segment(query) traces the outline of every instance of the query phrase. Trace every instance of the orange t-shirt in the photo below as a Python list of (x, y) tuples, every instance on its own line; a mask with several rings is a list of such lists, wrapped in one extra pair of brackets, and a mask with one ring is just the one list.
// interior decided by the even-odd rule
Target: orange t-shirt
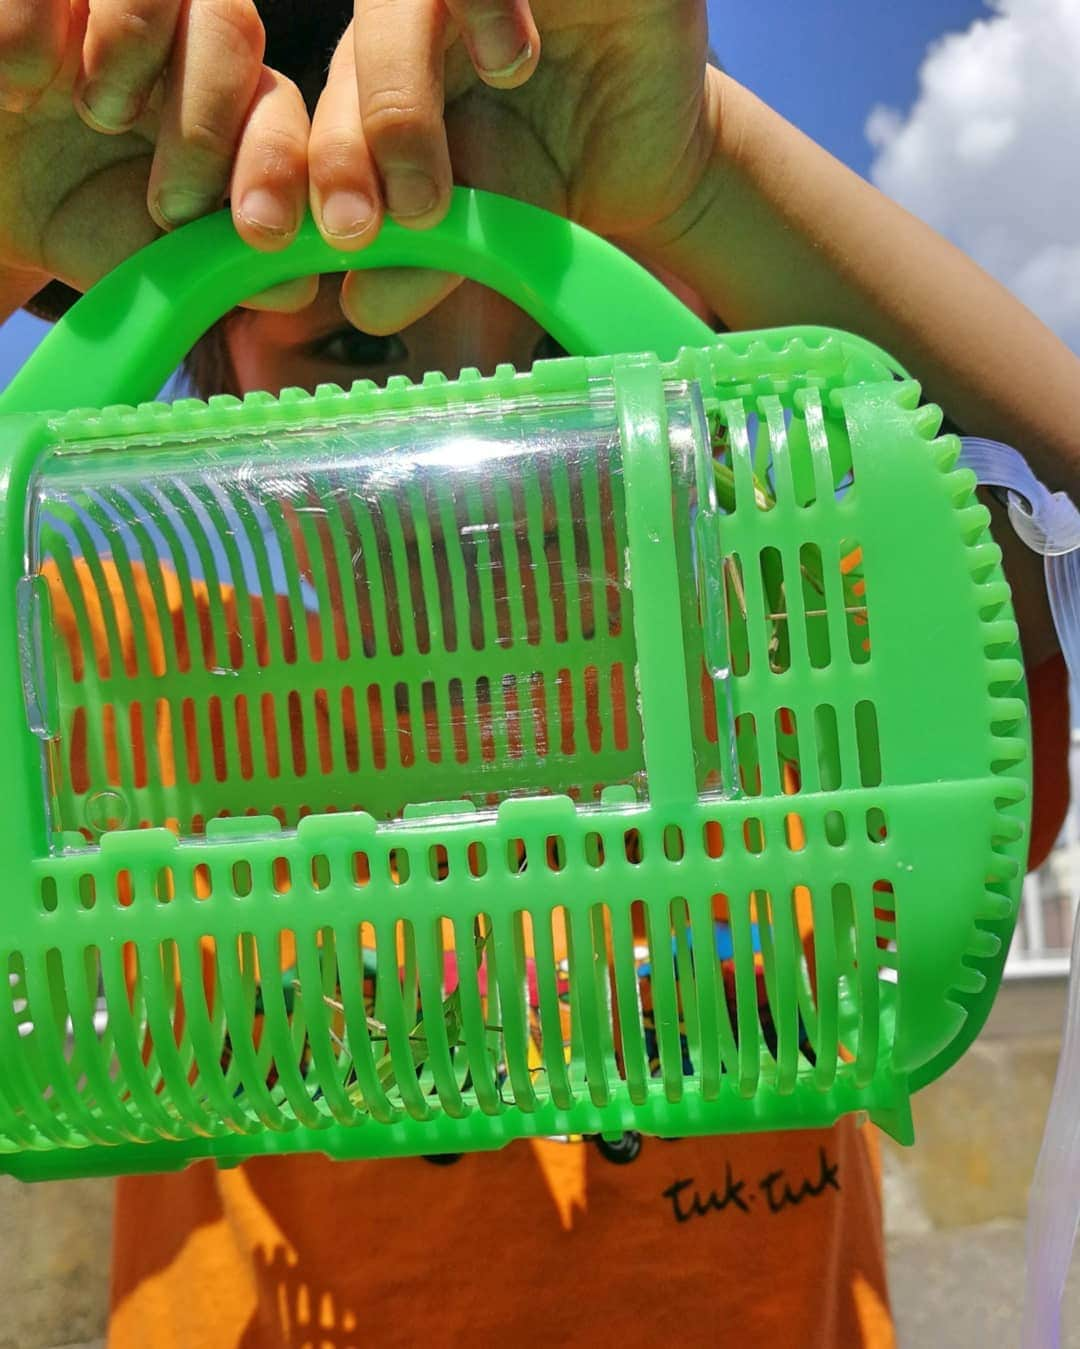
[(849, 1119), (830, 1130), (666, 1142), (646, 1138), (636, 1160), (620, 1166), (589, 1143), (519, 1142), (495, 1153), (466, 1155), (448, 1166), (413, 1158), (376, 1162), (332, 1162), (319, 1156), (257, 1160), (223, 1173), (205, 1162), (177, 1176), (124, 1178), (117, 1196), (110, 1347), (231, 1347), (477, 1345), (651, 1344), (670, 1338), (688, 1345), (892, 1346), (895, 1342), (887, 1300), (878, 1150), (872, 1130)]
[[(265, 1157), (226, 1171), (203, 1162), (178, 1175), (125, 1177), (117, 1190), (110, 1349), (226, 1349), (230, 1346), (333, 1347), (506, 1342), (515, 1346), (595, 1343), (607, 1337), (634, 1345), (676, 1337), (683, 1344), (893, 1346), (895, 1341), (887, 1294), (878, 1145), (873, 1128), (847, 1117), (831, 1129), (667, 1141), (645, 1138), (637, 1158), (619, 1163), (590, 1141), (529, 1140), (440, 1164), (422, 1158), (337, 1163), (320, 1156)], [(1067, 684), (1060, 657), (1035, 670), (1030, 681), (1036, 772), (1033, 862), (1051, 847), (1067, 803)], [(63, 628), (71, 617), (61, 606), (55, 615)]]
[[(590, 1142), (526, 1141), (440, 1165), (421, 1159), (346, 1163), (319, 1157), (263, 1158), (224, 1172), (205, 1162), (177, 1175), (125, 1178), (117, 1185), (110, 1349), (310, 1345), (314, 1348), (504, 1342), (515, 1345), (592, 1344), (606, 1337), (637, 1345), (675, 1336), (684, 1344), (893, 1346), (895, 1341), (887, 1294), (878, 1144), (873, 1129), (848, 1117), (831, 1129), (673, 1141), (645, 1139), (637, 1159), (618, 1165)], [(1059, 657), (1034, 671), (1030, 680), (1036, 771), (1032, 862), (1040, 861), (1053, 842), (1067, 803), (1067, 681)]]

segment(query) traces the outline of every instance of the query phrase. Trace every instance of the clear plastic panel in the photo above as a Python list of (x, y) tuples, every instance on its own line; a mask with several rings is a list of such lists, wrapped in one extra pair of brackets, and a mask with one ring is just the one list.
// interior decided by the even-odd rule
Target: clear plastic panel
[[(362, 809), (389, 820), (411, 805), (465, 800), (482, 809), (512, 795), (564, 792), (585, 803), (612, 787), (647, 795), (641, 716), (635, 685), (634, 597), (629, 576), (625, 488), (614, 399), (609, 390), (575, 402), (492, 405), (197, 436), (176, 431), (58, 448), (44, 460), (32, 489), (29, 571), (21, 593), (28, 720), (43, 742), (46, 787), (56, 845), (95, 840), (108, 830), (165, 825), (184, 837), (203, 833), (207, 820), (224, 815), (274, 816), (287, 828), (309, 813)], [(703, 655), (694, 538), (703, 421), (685, 385), (669, 393), (670, 449), (688, 680), (701, 787), (718, 779), (715, 715), (704, 710)]]

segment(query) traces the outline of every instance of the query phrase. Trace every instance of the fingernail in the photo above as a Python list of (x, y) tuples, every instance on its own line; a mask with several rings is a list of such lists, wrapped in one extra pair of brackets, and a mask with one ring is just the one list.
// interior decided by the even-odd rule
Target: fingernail
[(392, 215), (399, 218), (417, 217), (429, 213), (437, 205), (438, 193), (434, 181), (421, 171), (409, 169), (399, 169), (388, 174), (386, 184), (387, 204)]
[(244, 193), (236, 212), (243, 220), (268, 235), (284, 236), (293, 232), (297, 226), (296, 212), (291, 203), (263, 186)]
[(127, 129), (135, 119), (137, 112), (135, 100), (127, 92), (91, 82), (81, 92), (79, 99), (82, 108), (95, 126), (104, 131), (117, 131)]
[(513, 20), (504, 16), (498, 16), (479, 23), (472, 31), (473, 46), (480, 70), (487, 76), (503, 78), (512, 74), (528, 61), (533, 53), (530, 42), (522, 43), (520, 27)]
[(204, 213), (207, 208), (207, 200), (201, 195), (185, 189), (165, 189), (157, 196), (157, 210), (161, 219), (170, 225), (179, 225), (191, 221)]
[(374, 203), (362, 193), (350, 190), (340, 190), (331, 193), (323, 203), (321, 217), (324, 230), (328, 235), (344, 239), (357, 237), (369, 228), (375, 213)]

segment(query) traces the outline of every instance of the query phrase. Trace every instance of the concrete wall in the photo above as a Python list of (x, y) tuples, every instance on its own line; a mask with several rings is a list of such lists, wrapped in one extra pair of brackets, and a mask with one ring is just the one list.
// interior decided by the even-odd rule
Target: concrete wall
[[(1064, 983), (1027, 981), (1004, 986), (985, 1034), (949, 1075), (915, 1099), (918, 1146), (909, 1150), (886, 1145), (886, 1208), (893, 1273), (893, 1295), (904, 1345), (921, 1348), (1014, 1344), (1023, 1272), (1023, 1224), (1026, 1196), (1053, 1082), (1064, 997)], [(48, 1349), (94, 1342), (104, 1334), (111, 1195), (109, 1181), (28, 1186), (0, 1179), (0, 1349)], [(1080, 1328), (1080, 1286), (1069, 1291), (1074, 1323)]]
[(899, 1148), (887, 1142), (887, 1218), (891, 1235), (913, 1235), (930, 1230), (1025, 1218), (1027, 1193), (1051, 1095), (1060, 1042), (1065, 986), (1062, 980), (1023, 980), (1004, 984), (982, 1036), (946, 1076), (913, 1099), (917, 1143), (913, 1149)]
[[(1014, 981), (1003, 986), (984, 1034), (947, 1076), (924, 1091), (913, 1102), (917, 1140), (914, 1148), (904, 1150), (886, 1142), (885, 1183), (891, 1293), (903, 1349), (995, 1349), (1019, 1344), (1024, 1283), (1026, 1202), (1053, 1084), (1064, 1008), (1064, 980)], [(1073, 1275), (1065, 1291), (1063, 1345), (1080, 1349), (1080, 1277)]]
[(91, 1343), (103, 1336), (107, 1306), (107, 1276), (111, 1223), (112, 1183), (105, 1181), (79, 1181), (26, 1186), (5, 1177), (0, 1179), (0, 1325), (0, 1349), (39, 1349)]

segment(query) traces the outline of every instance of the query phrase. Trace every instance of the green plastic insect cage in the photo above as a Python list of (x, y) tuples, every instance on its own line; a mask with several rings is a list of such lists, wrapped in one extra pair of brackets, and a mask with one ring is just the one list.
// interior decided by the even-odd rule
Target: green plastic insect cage
[[(388, 225), (364, 253), (335, 253), (308, 222), (294, 246), (271, 256), (248, 249), (222, 214), (164, 237), (103, 280), (57, 326), (0, 401), (6, 485), (0, 503), (0, 740), (11, 777), (0, 842), (7, 882), (0, 921), (0, 1169), (28, 1178), (158, 1170), (310, 1150), (350, 1158), (494, 1149), (521, 1135), (682, 1135), (825, 1125), (858, 1110), (910, 1142), (910, 1094), (949, 1067), (980, 1029), (997, 986), (1018, 903), (1031, 807), (1027, 705), (1010, 596), (971, 473), (954, 469), (958, 444), (887, 355), (841, 331), (803, 328), (717, 336), (638, 266), (586, 231), (515, 201), (459, 190), (445, 223), (423, 234)], [(469, 275), (521, 304), (573, 357), (446, 377), (148, 404), (197, 337), (243, 298), (289, 277), (373, 266), (433, 266)]]

